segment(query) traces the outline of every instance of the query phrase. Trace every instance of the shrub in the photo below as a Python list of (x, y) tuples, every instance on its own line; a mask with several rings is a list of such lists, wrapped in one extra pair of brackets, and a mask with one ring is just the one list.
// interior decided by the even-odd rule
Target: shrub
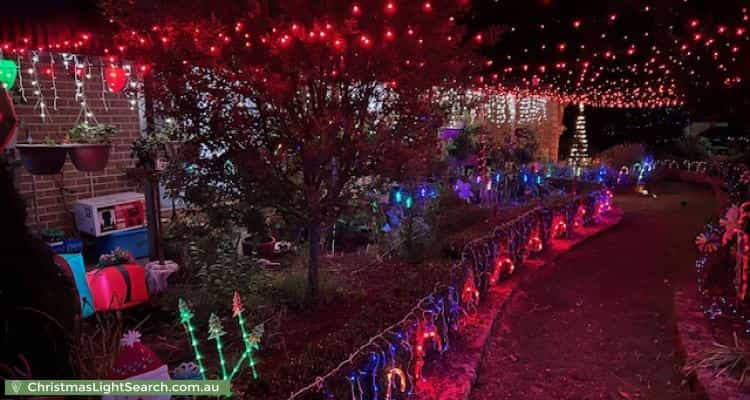
[(708, 369), (715, 373), (717, 376), (725, 374), (739, 380), (740, 385), (746, 384), (750, 378), (750, 352), (744, 344), (740, 342), (735, 331), (734, 336), (734, 343), (729, 345), (714, 343), (712, 347), (702, 352), (698, 359), (687, 364), (684, 371), (688, 374), (694, 373), (701, 369)]
[[(277, 299), (279, 303), (293, 310), (301, 310), (306, 308), (311, 305), (307, 295), (307, 277), (303, 269), (291, 272), (277, 275), (271, 279), (269, 290), (270, 290), (270, 295)], [(343, 297), (345, 291), (340, 288), (336, 281), (327, 274), (321, 274), (319, 290), (318, 304), (329, 304)]]
[(629, 143), (616, 145), (600, 153), (599, 158), (604, 162), (613, 168), (619, 168), (623, 166), (627, 166), (630, 167), (637, 162), (642, 162), (646, 155), (646, 149), (644, 145), (639, 143)]

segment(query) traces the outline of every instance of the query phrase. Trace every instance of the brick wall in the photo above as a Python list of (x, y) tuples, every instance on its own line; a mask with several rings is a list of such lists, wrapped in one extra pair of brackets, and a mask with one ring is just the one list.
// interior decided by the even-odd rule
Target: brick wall
[(547, 108), (546, 113), (547, 117), (539, 126), (537, 130), (539, 137), (539, 147), (537, 157), (543, 160), (552, 161), (562, 161), (557, 159), (559, 144), (559, 139), (565, 128), (563, 122), (564, 104), (551, 100), (547, 102)]
[[(113, 146), (108, 166), (103, 171), (91, 173), (91, 179), (87, 173), (77, 171), (68, 158), (60, 176), (32, 176), (20, 165), (16, 171), (16, 186), (27, 201), (28, 219), (29, 225), (40, 228), (52, 227), (72, 231), (74, 227), (74, 220), (69, 210), (73, 202), (80, 199), (126, 191), (135, 190), (137, 185), (126, 178), (126, 170), (134, 165), (130, 155), (130, 145), (139, 135), (139, 118), (137, 110), (132, 110), (128, 99), (122, 94), (107, 92), (103, 95), (108, 105), (106, 110), (102, 98), (102, 79), (99, 59), (88, 58), (92, 65), (90, 79), (83, 79), (87, 103), (97, 122), (115, 126), (118, 130), (112, 141)], [(23, 84), (28, 102), (24, 103), (17, 89), (18, 80), (13, 95), (17, 113), (21, 122), (17, 134), (17, 142), (25, 142), (29, 133), (34, 143), (41, 143), (47, 135), (60, 141), (76, 123), (80, 110), (80, 105), (75, 99), (75, 83), (72, 66), (66, 71), (59, 55), (55, 55), (55, 78), (58, 98), (56, 111), (51, 101), (54, 97), (50, 75), (42, 70), (49, 67), (49, 54), (40, 54), (39, 83), (48, 109), (46, 122), (42, 120), (39, 110), (34, 108), (37, 98), (33, 93), (30, 76), (27, 71), (31, 65), (28, 57), (23, 60), (19, 74), (23, 74)], [(36, 203), (38, 215), (34, 212)], [(36, 197), (32, 186), (36, 187)]]

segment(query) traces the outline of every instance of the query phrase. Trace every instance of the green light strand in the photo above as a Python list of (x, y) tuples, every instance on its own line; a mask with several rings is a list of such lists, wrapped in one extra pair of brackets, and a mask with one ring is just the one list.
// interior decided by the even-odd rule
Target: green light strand
[(187, 304), (181, 297), (178, 302), (180, 313), (180, 319), (186, 330), (189, 336), (190, 340), (192, 346), (202, 379), (206, 380), (205, 369), (202, 361), (204, 357), (200, 352), (198, 341), (195, 335), (195, 329), (191, 321), (194, 315), (187, 305)]
[(215, 340), (217, 349), (217, 352), (219, 356), (222, 380), (227, 380), (227, 374), (226, 363), (224, 354), (224, 350), (221, 338), (225, 333), (221, 324), (220, 320), (216, 314), (212, 313), (209, 319), (209, 340)]
[(239, 371), (241, 367), (243, 362), (248, 355), (248, 351), (244, 351), (238, 361), (236, 363), (228, 378), (231, 381), (234, 377)]
[(238, 312), (237, 315), (242, 335), (243, 341), (245, 345), (245, 352), (242, 356), (246, 355), (248, 359), (248, 362), (252, 371), (254, 379), (258, 379), (259, 376), (255, 367), (256, 363), (252, 354), (256, 350), (260, 347), (251, 341), (248, 334), (246, 330), (244, 318), (242, 312)]

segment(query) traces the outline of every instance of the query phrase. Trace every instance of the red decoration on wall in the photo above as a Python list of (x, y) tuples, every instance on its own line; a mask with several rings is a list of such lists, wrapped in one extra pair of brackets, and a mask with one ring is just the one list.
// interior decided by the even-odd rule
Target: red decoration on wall
[(119, 93), (124, 87), (126, 83), (127, 79), (126, 73), (124, 69), (120, 67), (112, 66), (108, 66), (105, 70), (105, 79), (108, 87), (111, 91), (115, 93)]

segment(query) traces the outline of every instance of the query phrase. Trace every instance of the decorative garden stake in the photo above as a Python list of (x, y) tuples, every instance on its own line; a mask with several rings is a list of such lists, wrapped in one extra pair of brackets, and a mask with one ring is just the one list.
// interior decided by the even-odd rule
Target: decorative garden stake
[(259, 349), (259, 344), (264, 331), (264, 327), (263, 324), (256, 326), (250, 334), (247, 333), (243, 315), (244, 309), (239, 292), (234, 292), (232, 308), (233, 308), (233, 315), (238, 319), (238, 323), (240, 327), (244, 344), (245, 344), (245, 350), (249, 365), (252, 371), (254, 380), (258, 378), (258, 375), (255, 367), (256, 363), (252, 354)]
[[(232, 380), (236, 376), (244, 362), (247, 359), (255, 380), (259, 377), (255, 367), (256, 363), (253, 357), (253, 353), (259, 349), (259, 344), (264, 332), (264, 325), (260, 324), (254, 327), (252, 331), (248, 334), (245, 326), (245, 322), (242, 314), (244, 310), (239, 294), (235, 291), (232, 304), (233, 316), (237, 318), (241, 333), (244, 345), (244, 350), (230, 371), (227, 368), (223, 345), (221, 337), (226, 334), (221, 323), (220, 319), (217, 315), (212, 313), (209, 319), (209, 334), (208, 339), (216, 341), (216, 346), (220, 362), (220, 377), (224, 380)], [(202, 363), (203, 357), (199, 350), (198, 342), (195, 336), (194, 328), (191, 322), (193, 314), (183, 299), (179, 299), (179, 304), (181, 321), (185, 326), (190, 338), (201, 375), (205, 380), (205, 369)]]
[(223, 380), (227, 379), (226, 361), (225, 361), (222, 342), (220, 337), (226, 334), (221, 323), (221, 320), (215, 315), (217, 314), (211, 313), (209, 320), (209, 335), (208, 339), (216, 341), (217, 352), (219, 356), (221, 372), (221, 376)]
[(205, 372), (205, 368), (203, 364), (203, 357), (200, 352), (198, 343), (194, 331), (195, 329), (191, 321), (194, 315), (184, 300), (181, 297), (178, 302), (178, 305), (180, 313), (180, 322), (184, 325), (189, 336), (201, 377), (204, 381), (206, 379)]

